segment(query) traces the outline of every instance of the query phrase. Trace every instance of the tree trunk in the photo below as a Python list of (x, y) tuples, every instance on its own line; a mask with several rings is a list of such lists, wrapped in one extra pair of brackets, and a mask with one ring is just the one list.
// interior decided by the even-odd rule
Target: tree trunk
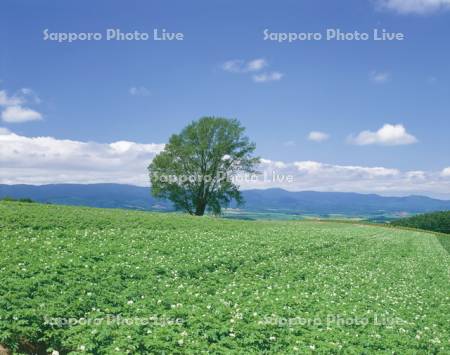
[(201, 202), (196, 205), (195, 215), (198, 216), (203, 216), (206, 208), (206, 203), (202, 202)]

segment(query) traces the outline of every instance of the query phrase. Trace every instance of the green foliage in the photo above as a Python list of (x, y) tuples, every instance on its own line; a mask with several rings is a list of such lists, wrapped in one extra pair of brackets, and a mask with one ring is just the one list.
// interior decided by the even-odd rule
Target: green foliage
[[(254, 222), (227, 220), (208, 217), (200, 219), (185, 215), (0, 202), (0, 344), (16, 351), (25, 344), (69, 354), (121, 354), (202, 353), (289, 354), (293, 353), (348, 354), (448, 354), (450, 350), (448, 338), (449, 291), (448, 280), (449, 256), (440, 245), (436, 235), (425, 232), (356, 224), (316, 221)], [(112, 315), (128, 319), (152, 317), (171, 320), (180, 319), (181, 323), (121, 324), (90, 323), (59, 326), (45, 321), (50, 318), (101, 319)], [(290, 322), (298, 318), (322, 322)], [(343, 324), (348, 319), (358, 320), (358, 324)]]
[(242, 202), (242, 197), (237, 185), (231, 180), (238, 172), (255, 173), (254, 166), (259, 163), (259, 158), (252, 156), (256, 146), (244, 135), (244, 129), (237, 120), (211, 117), (205, 117), (190, 124), (179, 134), (172, 135), (163, 152), (156, 156), (149, 167), (153, 196), (171, 200), (176, 208), (194, 215), (203, 215), (206, 209), (220, 215), (222, 206), (228, 205), (233, 199), (240, 203)]
[(443, 212), (438, 212), (423, 214), (401, 219), (391, 222), (392, 225), (396, 226), (400, 226), (420, 229), (443, 233), (450, 234), (450, 211), (441, 211)]
[(28, 198), (20, 198), (18, 199), (6, 196), (1, 199), (0, 200), (0, 201), (15, 202), (29, 203), (33, 203), (34, 201), (32, 199)]

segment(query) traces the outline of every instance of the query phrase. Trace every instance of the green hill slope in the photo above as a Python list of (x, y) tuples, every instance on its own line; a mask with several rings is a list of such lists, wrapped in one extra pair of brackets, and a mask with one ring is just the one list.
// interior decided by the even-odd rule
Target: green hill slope
[(417, 215), (412, 217), (400, 219), (396, 221), (391, 222), (392, 225), (399, 226), (428, 230), (443, 233), (450, 234), (450, 211), (443, 211), (441, 212), (437, 212)]
[(0, 268), (1, 276), (0, 299), (0, 344), (7, 348), (29, 352), (58, 350), (60, 354), (67, 353), (123, 354), (127, 353), (198, 353), (206, 351), (218, 353), (343, 353), (449, 353), (448, 318), (450, 311), (449, 256), (435, 235), (424, 232), (337, 222), (253, 222), (191, 217), (179, 215), (1, 202), (0, 207)]

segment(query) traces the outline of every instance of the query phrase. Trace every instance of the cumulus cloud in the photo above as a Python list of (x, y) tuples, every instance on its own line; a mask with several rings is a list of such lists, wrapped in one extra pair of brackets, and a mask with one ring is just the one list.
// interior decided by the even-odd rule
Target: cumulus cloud
[(11, 134), (11, 131), (6, 128), (2, 127), (0, 127), (0, 135), (6, 135)]
[(262, 158), (260, 161), (263, 166), (271, 166), (277, 168), (286, 168), (288, 165), (285, 163), (281, 161), (274, 161), (267, 159)]
[[(435, 196), (446, 196), (450, 188), (450, 173), (446, 176), (439, 172), (421, 171), (404, 171), (394, 168), (331, 164), (315, 161), (296, 161), (289, 163), (262, 159), (261, 164), (262, 177), (254, 181), (249, 182), (245, 181), (240, 185), (244, 188), (260, 188), (277, 187), (292, 191), (312, 190), (317, 191), (335, 191), (369, 193), (376, 193), (388, 195), (427, 194)], [(280, 179), (273, 179), (272, 176), (290, 176), (294, 178), (292, 182)]]
[(147, 97), (145, 96), (150, 96), (151, 94), (150, 90), (143, 86), (139, 86), (141, 87), (131, 87), (129, 90), (129, 94), (133, 96), (142, 96)]
[[(123, 183), (144, 186), (149, 186), (147, 167), (153, 158), (164, 149), (164, 144), (144, 144), (127, 141), (118, 141), (107, 144), (72, 140), (64, 140), (51, 137), (28, 137), (16, 134), (0, 127), (0, 183), (12, 184), (85, 183)], [(365, 193), (396, 194), (419, 194), (446, 195), (450, 189), (450, 167), (438, 172), (420, 171), (402, 171), (396, 168), (330, 164), (322, 162), (305, 160), (289, 162), (261, 159), (260, 174), (257, 179), (242, 179), (237, 182), (244, 189), (267, 188), (278, 187), (293, 191), (307, 190), (326, 191), (349, 191)], [(286, 176), (292, 176), (292, 181), (287, 181)], [(274, 178), (274, 174), (284, 178)]]
[(396, 12), (400, 14), (419, 14), (421, 15), (434, 13), (441, 10), (446, 10), (450, 9), (450, 0), (377, 0), (377, 6), (382, 9)]
[(5, 90), (1, 90), (0, 93), (0, 106), (12, 106), (19, 105), (23, 103), (23, 98), (13, 95), (14, 96), (9, 96), (7, 92)]
[(10, 106), (5, 109), (2, 113), (2, 121), (9, 123), (20, 123), (24, 122), (40, 120), (42, 119), (42, 115), (38, 112), (34, 110), (24, 107), (18, 105), (16, 106)]
[(348, 140), (350, 143), (358, 145), (384, 145), (388, 146), (412, 144), (418, 142), (417, 138), (407, 132), (405, 128), (402, 124), (393, 125), (389, 124), (385, 124), (384, 126), (377, 131), (373, 132), (368, 130), (360, 132), (356, 137), (350, 136)]
[(417, 179), (422, 180), (426, 179), (426, 177), (427, 173), (425, 171), (417, 170), (415, 171), (408, 171), (406, 174), (407, 177), (411, 179)]
[(1, 114), (1, 117), (4, 122), (11, 123), (19, 123), (31, 121), (42, 120), (42, 114), (30, 108), (24, 106), (24, 104), (29, 103), (39, 104), (41, 101), (34, 91), (28, 88), (21, 88), (18, 93), (14, 95), (10, 95), (4, 90), (0, 91), (0, 107), (4, 107), (4, 108)]
[(311, 131), (308, 136), (308, 140), (310, 140), (316, 142), (322, 142), (329, 139), (330, 136), (327, 133), (319, 131)]
[(0, 136), (0, 183), (27, 183), (34, 184), (57, 183), (80, 183), (113, 182), (127, 183), (139, 185), (148, 185), (148, 179), (146, 169), (149, 163), (155, 155), (163, 149), (164, 144), (143, 144), (126, 141), (121, 141), (105, 144), (58, 139), (51, 137), (28, 137), (15, 134), (6, 130), (2, 130)]
[(384, 72), (372, 71), (369, 76), (370, 80), (373, 82), (377, 84), (381, 84), (385, 83), (389, 81), (391, 76), (390, 73), (386, 72)]
[(395, 176), (399, 174), (399, 171), (396, 169), (390, 169), (382, 167), (372, 167), (350, 166), (346, 166), (326, 164), (318, 162), (312, 161), (303, 161), (301, 162), (295, 162), (293, 163), (299, 172), (305, 173), (311, 175), (311, 174), (315, 175), (319, 174), (330, 175), (339, 175), (349, 177), (349, 176), (370, 178), (379, 177)]

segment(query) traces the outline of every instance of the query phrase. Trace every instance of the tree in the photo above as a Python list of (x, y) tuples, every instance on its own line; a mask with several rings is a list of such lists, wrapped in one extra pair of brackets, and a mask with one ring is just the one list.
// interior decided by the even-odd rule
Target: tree
[(155, 157), (149, 167), (150, 178), (153, 197), (170, 199), (176, 208), (187, 212), (192, 215), (202, 216), (208, 210), (220, 215), (222, 207), (228, 205), (233, 199), (240, 205), (243, 201), (239, 188), (233, 181), (233, 177), (240, 173), (253, 174), (257, 173), (255, 168), (260, 162), (259, 158), (253, 156), (255, 145), (244, 134), (245, 129), (241, 125), (238, 120), (212, 117), (205, 117), (193, 122), (183, 129), (180, 134), (175, 134), (171, 136), (163, 151)]

